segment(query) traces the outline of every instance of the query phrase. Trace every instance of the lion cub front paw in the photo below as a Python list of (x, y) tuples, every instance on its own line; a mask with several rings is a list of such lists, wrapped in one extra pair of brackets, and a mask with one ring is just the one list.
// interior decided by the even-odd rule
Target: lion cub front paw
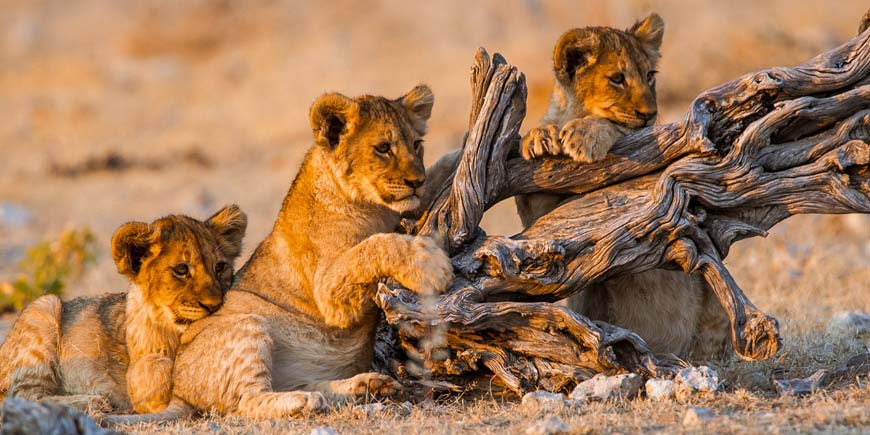
[(351, 395), (358, 396), (372, 395), (385, 397), (394, 395), (402, 390), (402, 385), (390, 376), (385, 375), (373, 372), (368, 372), (356, 375), (349, 379), (348, 391), (346, 393)]
[(394, 277), (404, 286), (421, 294), (441, 294), (451, 285), (454, 276), (452, 263), (443, 248), (430, 237), (418, 236), (410, 238), (404, 253), (406, 261)]
[(559, 140), (558, 130), (555, 125), (547, 125), (542, 127), (535, 127), (528, 132), (521, 142), (521, 153), (524, 159), (529, 160), (546, 155), (558, 155), (562, 152)]
[(566, 123), (559, 134), (562, 152), (576, 161), (584, 163), (590, 163), (602, 160), (609, 151), (614, 143), (623, 135), (613, 123), (605, 119), (597, 118), (578, 118)]

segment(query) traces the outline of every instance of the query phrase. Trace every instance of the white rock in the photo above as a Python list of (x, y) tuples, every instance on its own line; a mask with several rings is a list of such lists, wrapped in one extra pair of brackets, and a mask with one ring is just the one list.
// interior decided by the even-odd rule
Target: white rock
[(635, 374), (625, 374), (613, 376), (607, 376), (600, 374), (577, 385), (570, 395), (570, 399), (581, 401), (588, 401), (597, 400), (601, 401), (614, 400), (618, 400), (635, 397), (640, 389), (643, 385), (643, 379), (639, 376)]
[(308, 435), (338, 435), (338, 432), (334, 429), (330, 427), (326, 426), (320, 426), (311, 430), (310, 434)]
[(566, 435), (570, 433), (570, 427), (554, 415), (545, 419), (537, 421), (527, 428), (525, 432), (528, 435)]
[(675, 381), (671, 380), (651, 378), (646, 382), (645, 387), (647, 397), (656, 400), (665, 400), (674, 398), (675, 394)]
[(828, 330), (831, 334), (852, 337), (856, 337), (870, 333), (870, 314), (851, 312), (842, 312), (833, 316), (828, 326)]
[(709, 421), (714, 417), (713, 411), (707, 408), (699, 407), (690, 407), (686, 412), (684, 416), (682, 424), (685, 426), (697, 426)]
[(677, 398), (682, 400), (696, 393), (709, 394), (713, 393), (718, 389), (719, 383), (718, 373), (706, 366), (700, 366), (698, 367), (690, 367), (679, 370), (675, 378), (675, 393)]

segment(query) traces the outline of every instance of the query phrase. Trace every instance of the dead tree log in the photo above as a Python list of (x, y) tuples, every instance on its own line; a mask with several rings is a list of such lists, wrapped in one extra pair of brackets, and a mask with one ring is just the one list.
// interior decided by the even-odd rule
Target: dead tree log
[[(605, 160), (584, 166), (562, 158), (528, 162), (515, 157), (520, 124), (525, 112), (526, 89), (523, 75), (497, 54), (491, 58), (480, 49), (471, 70), (473, 97), (470, 125), (458, 167), (413, 230), (420, 234), (444, 233), (456, 271), (456, 281), (446, 294), (433, 301), (420, 301), (415, 293), (392, 285), (382, 285), (376, 300), (395, 330), (393, 353), (379, 346), (378, 356), (396, 376), (462, 382), (491, 372), (496, 382), (517, 393), (535, 389), (561, 390), (596, 372), (611, 373), (629, 371), (652, 376), (662, 369), (641, 338), (627, 330), (590, 320), (552, 302), (581, 291), (591, 283), (617, 275), (669, 267), (702, 274), (728, 314), (735, 351), (746, 360), (770, 359), (780, 347), (777, 321), (754, 307), (722, 263), (734, 241), (759, 235), (789, 216), (804, 213), (870, 213), (870, 33), (869, 29), (852, 40), (797, 67), (764, 69), (704, 92), (695, 99), (684, 121), (642, 130), (619, 141)], [(506, 197), (535, 192), (573, 193), (578, 195), (514, 237), (487, 237), (478, 226), (485, 210)]]

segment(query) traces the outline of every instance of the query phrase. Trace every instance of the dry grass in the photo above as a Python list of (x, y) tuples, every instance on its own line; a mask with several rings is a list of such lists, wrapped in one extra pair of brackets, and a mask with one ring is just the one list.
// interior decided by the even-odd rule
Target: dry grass
[[(127, 220), (146, 220), (175, 211), (203, 217), (224, 203), (238, 202), (250, 217), (247, 254), (270, 228), (282, 198), (311, 139), (306, 115), (310, 102), (323, 91), (398, 95), (422, 80), (433, 87), (437, 100), (427, 143), (429, 162), (459, 143), (468, 111), (467, 67), (477, 46), (499, 51), (526, 73), (530, 88), (528, 126), (543, 114), (551, 84), (550, 48), (560, 33), (571, 27), (596, 24), (624, 27), (654, 9), (667, 21), (659, 86), (662, 121), (678, 120), (694, 94), (741, 74), (769, 65), (794, 65), (853, 36), (867, 0), (848, 0), (695, 2), (661, 1), (541, 2), (533, 0), (417, 2), (296, 2), (195, 0), (45, 2), (33, 0), (12, 0), (0, 10), (0, 207), (8, 202), (27, 209), (33, 218), (23, 224), (6, 223), (0, 213), (0, 281), (12, 279), (26, 247), (69, 226), (91, 226), (98, 237), (98, 262), (68, 294), (74, 296), (122, 290), (124, 280), (115, 274), (107, 248), (113, 230)], [(714, 363), (725, 381), (725, 393), (691, 403), (713, 408), (718, 415), (707, 427), (686, 429), (679, 424), (688, 404), (640, 400), (620, 405), (593, 405), (558, 415), (579, 433), (701, 433), (867, 433), (870, 429), (870, 391), (865, 378), (847, 379), (805, 399), (778, 398), (771, 389), (770, 378), (806, 377), (818, 368), (834, 368), (852, 355), (867, 351), (868, 337), (855, 341), (827, 335), (829, 317), (842, 310), (870, 312), (870, 219), (855, 217), (798, 217), (778, 226), (768, 238), (738, 243), (727, 263), (756, 305), (781, 319), (785, 347), (772, 361), (748, 363), (731, 360)], [(283, 422), (252, 422), (218, 418), (169, 425), (131, 428), (138, 433), (304, 433), (323, 423), (343, 433), (518, 433), (536, 419), (505, 398), (485, 398), (417, 406), (406, 416), (394, 411), (372, 417), (351, 409)], [(509, 201), (488, 212), (484, 224), (489, 233), (512, 234), (519, 225)]]

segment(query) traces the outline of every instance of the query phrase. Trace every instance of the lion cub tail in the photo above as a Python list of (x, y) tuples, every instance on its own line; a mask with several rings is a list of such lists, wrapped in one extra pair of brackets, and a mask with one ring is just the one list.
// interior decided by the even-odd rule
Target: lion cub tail
[(180, 398), (173, 397), (167, 407), (162, 411), (156, 413), (146, 414), (131, 414), (103, 415), (99, 423), (103, 426), (113, 427), (119, 425), (134, 425), (142, 423), (152, 423), (173, 421), (193, 416), (197, 412), (195, 408)]

